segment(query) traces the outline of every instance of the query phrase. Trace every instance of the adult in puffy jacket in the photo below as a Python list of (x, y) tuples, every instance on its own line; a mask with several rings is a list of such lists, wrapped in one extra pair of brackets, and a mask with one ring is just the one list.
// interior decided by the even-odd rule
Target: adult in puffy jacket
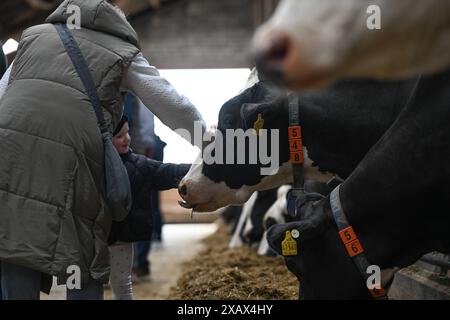
[(67, 294), (67, 299), (103, 299), (103, 284), (108, 281), (110, 272), (108, 242), (112, 218), (105, 201), (104, 148), (93, 107), (53, 24), (73, 22), (74, 6), (79, 7), (81, 26), (71, 31), (85, 58), (92, 75), (111, 134), (122, 116), (124, 93), (131, 91), (164, 123), (172, 129), (184, 128), (193, 134), (195, 120), (203, 123), (201, 115), (188, 99), (177, 92), (141, 54), (137, 34), (120, 11), (105, 0), (66, 0), (47, 18), (46, 23), (26, 29), (21, 38), (16, 58), (0, 81), (0, 192), (0, 257), (2, 273), (2, 291), (4, 299), (39, 299), (39, 289), (49, 289), (52, 276), (57, 276), (59, 284), (70, 283)]

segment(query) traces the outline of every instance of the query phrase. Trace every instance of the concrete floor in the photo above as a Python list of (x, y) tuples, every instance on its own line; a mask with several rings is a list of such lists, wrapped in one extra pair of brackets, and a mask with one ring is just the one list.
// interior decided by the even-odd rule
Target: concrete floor
[[(208, 224), (168, 224), (163, 227), (163, 241), (162, 245), (154, 248), (151, 253), (150, 257), (152, 272), (152, 276), (149, 282), (140, 283), (133, 286), (134, 294), (134, 298), (140, 300), (146, 300), (165, 299), (169, 293), (172, 286), (174, 286), (182, 273), (182, 264), (191, 259), (201, 251), (203, 247), (202, 240), (215, 232), (218, 226), (212, 222)], [(41, 300), (64, 300), (66, 297), (65, 290), (65, 286), (58, 286), (54, 285), (50, 295), (41, 294)], [(111, 294), (110, 290), (105, 290), (105, 299), (111, 299)]]

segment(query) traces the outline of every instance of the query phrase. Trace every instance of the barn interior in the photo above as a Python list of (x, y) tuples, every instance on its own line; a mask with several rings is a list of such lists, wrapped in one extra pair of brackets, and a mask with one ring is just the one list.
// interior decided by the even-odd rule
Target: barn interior
[[(249, 53), (249, 45), (256, 29), (271, 16), (280, 0), (115, 0), (115, 4), (123, 10), (140, 39), (144, 56), (182, 93), (198, 106), (209, 126), (214, 127), (221, 106), (244, 86), (254, 64)], [(221, 217), (223, 210), (191, 216), (191, 211), (178, 205), (178, 190), (172, 190), (159, 193), (161, 215), (164, 223), (161, 239), (155, 239), (150, 256), (152, 272), (151, 281), (136, 282), (134, 289), (135, 299), (147, 300), (158, 299), (298, 299), (298, 286), (295, 278), (284, 265), (280, 257), (259, 257), (254, 250), (247, 247), (233, 249), (227, 248), (231, 237)], [(397, 274), (391, 299), (450, 299), (449, 257), (437, 253), (428, 255), (411, 268)], [(1, 0), (0, 5), (0, 41), (9, 63), (13, 62), (22, 31), (43, 21), (63, 0)], [(147, 134), (158, 137), (166, 143), (163, 161), (173, 163), (189, 163), (194, 161), (198, 151), (167, 128), (146, 109), (141, 108), (137, 116), (149, 125), (142, 129)], [(147, 152), (146, 140), (139, 136), (142, 131), (131, 128), (133, 150), (143, 154)], [(50, 296), (42, 294), (41, 299), (65, 299), (64, 287), (55, 285)], [(189, 282), (194, 274), (200, 274), (196, 286)], [(222, 269), (212, 274), (205, 270)], [(107, 288), (107, 298), (112, 299), (111, 292)], [(219, 259), (217, 252), (222, 252), (223, 262)]]

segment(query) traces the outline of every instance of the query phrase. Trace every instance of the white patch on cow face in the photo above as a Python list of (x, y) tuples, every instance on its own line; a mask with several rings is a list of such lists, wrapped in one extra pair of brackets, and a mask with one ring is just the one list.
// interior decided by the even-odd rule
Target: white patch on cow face
[[(261, 181), (257, 185), (249, 186), (244, 186), (238, 189), (234, 189), (227, 186), (225, 182), (218, 183), (211, 180), (202, 173), (203, 164), (200, 153), (199, 155), (187, 174), (180, 183), (186, 185), (187, 193), (183, 198), (189, 203), (195, 206), (195, 212), (211, 212), (231, 204), (242, 204), (246, 202), (255, 191), (261, 191), (274, 188), (284, 184), (292, 183), (293, 177), (292, 165), (288, 162), (282, 164), (278, 170), (277, 174), (263, 177)], [(325, 182), (334, 176), (330, 174), (324, 174), (318, 171), (317, 167), (312, 167), (312, 161), (308, 158), (306, 149), (304, 149), (305, 162), (304, 165), (304, 175), (305, 179), (314, 180)]]
[(217, 183), (202, 174), (203, 164), (200, 153), (192, 165), (188, 173), (182, 180), (179, 185), (185, 185), (187, 193), (182, 198), (195, 207), (195, 212), (210, 212), (231, 204), (241, 204), (247, 201), (253, 192), (248, 190), (238, 189), (232, 189), (225, 184), (225, 182)]
[(299, 89), (298, 84), (305, 87), (316, 87), (326, 84), (335, 66), (340, 64), (346, 48), (353, 42), (352, 35), (347, 29), (358, 16), (357, 12), (363, 8), (364, 1), (342, 0), (322, 0), (318, 2), (314, 0), (286, 0), (281, 2), (271, 19), (257, 30), (253, 42), (255, 52), (265, 51), (271, 44), (279, 39), (289, 39), (287, 55), (280, 65), (284, 80), (290, 88)]
[(292, 167), (290, 163), (284, 163), (279, 169), (276, 175), (264, 177), (259, 184), (252, 186), (244, 186), (238, 189), (233, 189), (229, 187), (223, 182), (218, 183), (211, 180), (202, 173), (203, 163), (198, 164), (196, 160), (187, 175), (183, 179), (180, 184), (186, 186), (187, 194), (182, 198), (195, 207), (195, 212), (208, 212), (213, 211), (231, 204), (242, 204), (246, 202), (255, 191), (271, 189), (292, 181)]
[[(307, 87), (315, 87), (328, 84), (339, 77), (361, 76), (366, 77), (389, 78), (407, 77), (420, 73), (430, 73), (442, 70), (450, 65), (450, 57), (447, 53), (450, 49), (450, 15), (449, 4), (440, 0), (415, 1), (413, 6), (411, 0), (283, 0), (270, 20), (257, 31), (253, 41), (256, 52), (260, 52), (281, 38), (289, 39), (289, 53), (281, 65), (285, 82), (292, 90)], [(370, 5), (375, 5), (381, 9), (381, 30), (370, 30), (367, 26), (367, 20), (370, 16), (367, 11)]]
[(318, 2), (314, 0), (284, 0), (280, 4), (277, 10), (271, 19), (265, 25), (261, 27), (256, 36), (256, 42), (261, 34), (277, 30), (288, 33), (300, 44), (305, 43), (301, 50), (309, 65), (316, 68), (326, 68), (336, 63), (342, 53), (340, 52), (343, 48), (347, 47), (346, 42), (350, 41), (347, 28), (350, 27), (349, 21), (353, 21), (358, 18), (358, 12), (364, 12), (365, 1), (357, 0), (322, 0)]

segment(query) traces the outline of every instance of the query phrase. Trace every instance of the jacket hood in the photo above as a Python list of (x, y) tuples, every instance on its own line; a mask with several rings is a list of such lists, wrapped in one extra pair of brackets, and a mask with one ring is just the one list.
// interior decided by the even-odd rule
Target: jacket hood
[(73, 13), (69, 6), (76, 6), (80, 8), (81, 27), (110, 34), (120, 38), (140, 48), (137, 34), (133, 28), (126, 19), (119, 14), (114, 7), (105, 0), (65, 0), (46, 20), (47, 23), (66, 23)]

